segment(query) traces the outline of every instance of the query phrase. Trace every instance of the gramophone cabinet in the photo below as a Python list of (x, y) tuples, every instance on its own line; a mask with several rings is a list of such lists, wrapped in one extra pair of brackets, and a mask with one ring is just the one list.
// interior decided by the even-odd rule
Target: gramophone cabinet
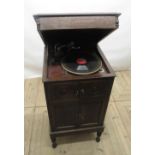
[[(104, 120), (108, 104), (113, 83), (115, 76), (114, 72), (101, 49), (98, 45), (98, 42), (102, 39), (106, 37), (112, 32), (118, 28), (118, 16), (121, 14), (113, 13), (104, 13), (102, 14), (68, 14), (49, 15), (51, 14), (43, 15), (34, 15), (35, 20), (37, 24), (37, 28), (40, 35), (45, 45), (44, 49), (43, 72), (42, 80), (44, 85), (45, 95), (47, 106), (49, 119), (50, 129), (50, 136), (52, 141), (53, 147), (57, 147), (56, 137), (66, 135), (75, 134), (79, 134), (91, 132), (96, 132), (97, 134), (96, 141), (99, 142), (101, 134), (104, 129)], [(63, 69), (60, 63), (63, 56), (55, 51), (56, 44), (67, 44), (72, 41), (83, 49), (91, 52), (95, 52), (100, 57), (102, 61), (102, 65), (101, 69), (97, 72), (89, 75), (76, 75), (69, 73)]]

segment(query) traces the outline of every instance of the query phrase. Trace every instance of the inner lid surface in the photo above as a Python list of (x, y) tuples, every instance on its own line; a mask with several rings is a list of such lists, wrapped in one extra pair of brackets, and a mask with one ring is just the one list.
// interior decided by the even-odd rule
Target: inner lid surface
[(34, 17), (36, 21), (38, 29), (39, 32), (44, 42), (48, 44), (50, 43), (65, 42), (69, 41), (82, 42), (96, 43), (114, 30), (118, 28), (118, 18), (119, 14), (102, 14), (82, 15), (78, 15), (74, 14), (76, 15), (35, 15)]
[(113, 31), (114, 30), (108, 29), (104, 30), (92, 29), (82, 29), (78, 30), (77, 29), (73, 30), (53, 30), (43, 31), (41, 32), (42, 34), (43, 39), (45, 42), (50, 44), (55, 43), (62, 43), (73, 42), (71, 41), (82, 44), (87, 44), (87, 43), (91, 44), (92, 43), (96, 43), (104, 37), (102, 36), (105, 36), (109, 34), (109, 33)]

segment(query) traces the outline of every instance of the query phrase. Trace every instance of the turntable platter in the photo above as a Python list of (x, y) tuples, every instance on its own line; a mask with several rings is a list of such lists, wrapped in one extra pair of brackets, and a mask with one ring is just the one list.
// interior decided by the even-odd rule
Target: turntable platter
[(70, 73), (78, 75), (87, 75), (92, 74), (98, 71), (99, 71), (102, 66), (102, 62), (100, 58), (95, 52), (90, 53), (88, 52), (78, 51), (74, 51), (62, 58), (61, 64), (64, 70), (68, 71)]

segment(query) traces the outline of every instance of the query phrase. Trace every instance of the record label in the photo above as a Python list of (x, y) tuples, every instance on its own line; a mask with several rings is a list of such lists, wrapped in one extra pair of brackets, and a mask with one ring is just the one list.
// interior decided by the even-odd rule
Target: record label
[(87, 64), (87, 60), (83, 58), (77, 58), (76, 63), (80, 65), (82, 65)]

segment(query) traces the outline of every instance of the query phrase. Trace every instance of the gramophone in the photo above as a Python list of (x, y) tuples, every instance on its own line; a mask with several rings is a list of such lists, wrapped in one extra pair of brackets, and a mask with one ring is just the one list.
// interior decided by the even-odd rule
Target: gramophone
[(100, 14), (53, 14), (55, 15), (46, 14), (34, 15), (38, 31), (45, 45), (44, 50), (43, 73), (43, 81), (47, 106), (49, 119), (50, 131), (50, 136), (54, 147), (57, 147), (56, 137), (73, 134), (79, 134), (91, 132), (97, 132), (96, 142), (99, 142), (101, 134), (104, 129), (104, 120), (115, 75), (115, 74), (104, 54), (98, 45), (98, 42), (102, 39), (106, 37), (111, 33), (118, 28), (118, 18), (120, 14), (116, 13), (104, 13)]

